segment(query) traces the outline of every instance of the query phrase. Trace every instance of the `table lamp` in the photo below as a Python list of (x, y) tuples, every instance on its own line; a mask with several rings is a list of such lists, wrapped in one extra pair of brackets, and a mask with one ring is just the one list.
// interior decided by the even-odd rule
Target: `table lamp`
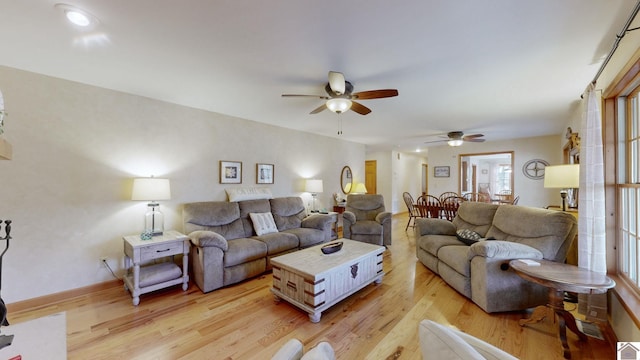
[[(579, 188), (579, 164), (569, 164), (567, 165), (545, 166), (544, 185), (545, 188), (561, 188), (560, 194), (562, 199), (562, 211), (566, 211), (566, 202), (568, 191)], [(575, 204), (574, 194), (573, 192), (570, 201)]]
[(365, 187), (364, 183), (357, 183), (352, 193), (355, 194), (366, 194), (367, 192), (366, 185)]
[(145, 233), (151, 233), (153, 236), (158, 235), (162, 235), (164, 228), (163, 214), (158, 209), (159, 205), (158, 200), (170, 200), (170, 184), (169, 179), (165, 179), (150, 177), (152, 178), (136, 178), (133, 183), (132, 200), (139, 200), (150, 201), (148, 204), (149, 209), (145, 215)]
[(323, 191), (323, 180), (319, 179), (307, 179), (306, 182), (305, 187), (305, 191), (311, 193), (313, 201), (313, 206), (311, 212), (314, 213), (319, 212), (316, 208), (316, 199), (317, 193), (322, 193)]

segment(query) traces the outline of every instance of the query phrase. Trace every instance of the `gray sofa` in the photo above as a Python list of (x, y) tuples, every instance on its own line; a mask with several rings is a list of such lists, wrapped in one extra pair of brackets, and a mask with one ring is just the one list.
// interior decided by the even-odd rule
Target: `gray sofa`
[[(284, 197), (279, 198), (229, 202), (223, 201), (188, 203), (183, 206), (183, 224), (185, 233), (190, 237), (192, 245), (190, 254), (194, 280), (203, 292), (208, 292), (261, 274), (271, 268), (269, 258), (331, 240), (331, 219), (329, 215), (315, 214), (308, 217), (301, 197)], [(272, 213), (278, 231), (257, 236), (250, 215), (250, 213)]]
[[(577, 220), (569, 213), (521, 206), (492, 204), (472, 202), (463, 202), (452, 222), (443, 219), (423, 218), (416, 219), (415, 233), (416, 241), (416, 255), (421, 262), (459, 292), (471, 300), (487, 312), (515, 311), (545, 304), (548, 299), (548, 291), (545, 287), (524, 280), (508, 269), (508, 260), (521, 258), (534, 259), (543, 259), (560, 262), (564, 262), (569, 247), (577, 231)], [(458, 239), (457, 234), (458, 229), (468, 229), (478, 234), (484, 239), (468, 245)]]
[(382, 195), (374, 194), (350, 194), (347, 198), (344, 212), (343, 213), (343, 234), (344, 238), (373, 244), (386, 246), (391, 245), (391, 220), (392, 216), (390, 212), (385, 211), (384, 200)]

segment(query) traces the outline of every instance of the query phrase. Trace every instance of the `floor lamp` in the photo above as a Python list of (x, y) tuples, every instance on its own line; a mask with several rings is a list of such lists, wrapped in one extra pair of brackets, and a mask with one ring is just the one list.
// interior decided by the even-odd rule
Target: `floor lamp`
[(576, 204), (575, 197), (576, 192), (573, 190), (579, 188), (579, 164), (566, 164), (568, 165), (545, 166), (544, 185), (545, 188), (561, 188), (560, 194), (562, 199), (562, 211), (566, 211), (567, 195), (570, 189), (571, 191), (571, 195), (570, 204)]

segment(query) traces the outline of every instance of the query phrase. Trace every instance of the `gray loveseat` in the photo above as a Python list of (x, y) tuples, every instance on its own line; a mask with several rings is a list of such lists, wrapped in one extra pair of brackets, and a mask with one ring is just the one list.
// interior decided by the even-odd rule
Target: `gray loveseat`
[[(440, 275), (442, 279), (459, 292), (469, 298), (486, 312), (514, 311), (545, 304), (548, 299), (548, 291), (545, 287), (524, 280), (508, 268), (508, 260), (521, 258), (534, 259), (543, 259), (560, 262), (564, 262), (569, 247), (577, 231), (577, 222), (572, 215), (562, 212), (521, 206), (501, 205), (473, 202), (463, 202), (452, 222), (442, 219), (422, 218), (416, 219), (415, 233), (416, 239), (416, 253), (419, 260), (432, 271)], [(469, 229), (486, 239), (467, 245), (456, 237), (458, 229)]]
[[(204, 293), (259, 275), (271, 268), (269, 258), (331, 240), (331, 216), (318, 214), (308, 216), (301, 197), (283, 197), (279, 198), (229, 202), (223, 201), (188, 203), (183, 206), (183, 224), (185, 233), (190, 237), (192, 244), (190, 256), (195, 282)], [(250, 215), (250, 213), (272, 213), (278, 231), (257, 236)]]

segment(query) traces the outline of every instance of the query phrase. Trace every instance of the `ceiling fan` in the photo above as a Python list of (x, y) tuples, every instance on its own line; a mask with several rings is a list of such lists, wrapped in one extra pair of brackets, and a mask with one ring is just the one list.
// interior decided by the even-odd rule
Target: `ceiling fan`
[(447, 142), (449, 146), (459, 146), (466, 142), (483, 142), (486, 140), (481, 138), (485, 135), (479, 134), (466, 135), (466, 137), (462, 131), (451, 131), (446, 134), (446, 138), (440, 140), (428, 141), (424, 143)]
[(333, 71), (329, 71), (328, 76), (328, 82), (325, 86), (325, 90), (328, 96), (322, 95), (310, 95), (288, 94), (282, 94), (282, 97), (316, 97), (327, 101), (324, 104), (311, 111), (310, 114), (316, 114), (327, 109), (339, 114), (352, 109), (356, 113), (363, 115), (369, 114), (372, 111), (367, 107), (354, 100), (366, 100), (391, 97), (397, 96), (399, 92), (395, 89), (384, 89), (365, 91), (353, 93), (353, 85), (347, 81), (342, 73)]

